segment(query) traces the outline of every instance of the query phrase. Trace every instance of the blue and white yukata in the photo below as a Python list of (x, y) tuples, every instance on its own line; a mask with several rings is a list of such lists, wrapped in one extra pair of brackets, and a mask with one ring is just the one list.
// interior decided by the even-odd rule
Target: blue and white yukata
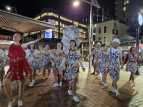
[[(0, 72), (3, 72), (4, 71), (5, 63), (4, 59), (0, 59)], [(5, 57), (5, 54), (3, 50), (1, 48), (0, 50), (0, 57)]]
[(40, 52), (36, 49), (35, 48), (32, 52), (30, 49), (27, 49), (26, 52), (26, 57), (30, 66), (31, 70), (34, 70), (32, 71), (39, 69), (39, 66), (41, 62), (40, 59)]
[[(139, 62), (137, 54), (135, 54), (129, 53), (129, 55), (128, 53), (124, 62), (124, 64), (127, 63), (126, 71), (130, 71), (130, 72), (135, 74), (138, 69), (137, 63), (138, 65), (139, 63)], [(129, 61), (128, 63), (126, 62)]]
[[(63, 74), (63, 72), (61, 71), (65, 70), (65, 65), (62, 67), (60, 73), (58, 69), (60, 65), (61, 64), (63, 59), (58, 60), (60, 61), (55, 61), (53, 58), (53, 64), (54, 62), (53, 66), (52, 66), (55, 71), (59, 72), (59, 74)], [(57, 50), (57, 48), (54, 53), (54, 58), (57, 57), (63, 57), (61, 56), (65, 57), (64, 56), (62, 49), (59, 53)]]
[(119, 80), (120, 70), (120, 65), (119, 58), (121, 55), (120, 51), (118, 50), (120, 49), (109, 48), (107, 52), (107, 55), (109, 55), (109, 59), (108, 68), (109, 73), (112, 80), (117, 82)]
[[(50, 54), (46, 54), (45, 52), (45, 55), (42, 66), (43, 67), (47, 69), (51, 69), (52, 68), (52, 64)], [(50, 51), (50, 50), (49, 49), (49, 51)]]
[(102, 74), (106, 72), (107, 72), (107, 65), (108, 61), (105, 65), (105, 61), (107, 54), (108, 53), (103, 50), (101, 50), (102, 52), (99, 57), (97, 63), (97, 70), (95, 71), (102, 73)]
[(96, 63), (96, 61), (97, 55), (100, 50), (95, 50), (94, 57), (94, 63)]
[(76, 79), (78, 79), (79, 67), (79, 61), (78, 61), (80, 57), (81, 59), (81, 55), (79, 51), (73, 52), (69, 51), (69, 53), (65, 56), (68, 61), (68, 65), (66, 71), (64, 75), (64, 79), (69, 82), (71, 83)]

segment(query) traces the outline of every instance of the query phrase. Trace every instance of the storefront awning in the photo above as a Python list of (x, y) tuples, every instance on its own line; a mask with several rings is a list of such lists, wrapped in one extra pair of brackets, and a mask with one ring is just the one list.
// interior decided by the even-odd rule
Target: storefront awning
[(27, 17), (20, 15), (5, 11), (1, 10), (0, 11), (0, 28), (3, 29), (9, 30), (12, 31), (21, 33), (25, 33), (30, 32), (43, 30), (48, 29), (53, 29), (54, 27), (53, 25), (40, 21)]

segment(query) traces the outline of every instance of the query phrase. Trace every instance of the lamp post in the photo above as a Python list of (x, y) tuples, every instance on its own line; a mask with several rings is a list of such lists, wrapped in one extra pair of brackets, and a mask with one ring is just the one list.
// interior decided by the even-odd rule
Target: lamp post
[(11, 11), (13, 7), (15, 10), (16, 15), (17, 13), (17, 11), (15, 7), (7, 6), (6, 5), (6, 9), (9, 11)]
[[(136, 30), (136, 40), (137, 44), (136, 49), (137, 47), (137, 54), (139, 58), (139, 32), (140, 28), (143, 24), (143, 18), (142, 14), (138, 13), (136, 13), (133, 18), (132, 20)], [(135, 75), (139, 75), (139, 74), (138, 70)]]
[[(89, 29), (88, 37), (89, 45), (89, 71), (91, 68), (91, 57), (90, 59), (91, 51), (91, 47), (90, 40), (91, 36), (92, 24), (92, 6), (94, 6), (98, 8), (100, 8), (100, 6), (97, 1), (98, 0), (91, 0), (91, 2), (90, 2), (86, 0), (80, 0), (81, 1), (85, 2), (86, 3), (90, 4), (90, 20), (89, 24), (90, 22)], [(79, 4), (79, 0), (78, 0), (77, 0), (74, 2), (74, 6), (80, 5)]]

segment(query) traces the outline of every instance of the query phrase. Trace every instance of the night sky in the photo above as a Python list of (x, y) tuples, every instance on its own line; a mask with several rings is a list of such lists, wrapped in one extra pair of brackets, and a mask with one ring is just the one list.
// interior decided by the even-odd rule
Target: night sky
[[(73, 17), (78, 18), (80, 17), (82, 12), (84, 11), (85, 12), (89, 12), (89, 5), (85, 3), (81, 2), (80, 6), (76, 7), (73, 6), (73, 1), (75, 0), (0, 0), (0, 9), (5, 10), (5, 6), (9, 5), (10, 6), (16, 7), (18, 14), (30, 17), (34, 17), (35, 15), (39, 14), (42, 9), (45, 8), (53, 8), (57, 10), (59, 10), (59, 12), (68, 17)], [(105, 8), (105, 10), (108, 10), (110, 15), (114, 17), (115, 15), (115, 0), (98, 0), (98, 1), (100, 5), (100, 6)]]

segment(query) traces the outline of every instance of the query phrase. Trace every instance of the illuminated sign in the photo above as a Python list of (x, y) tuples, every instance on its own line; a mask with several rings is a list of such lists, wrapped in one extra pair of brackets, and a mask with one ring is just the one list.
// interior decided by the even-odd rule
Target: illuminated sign
[(12, 36), (0, 35), (0, 39), (5, 40), (12, 40)]
[(45, 38), (52, 38), (52, 29), (46, 29), (45, 32)]

